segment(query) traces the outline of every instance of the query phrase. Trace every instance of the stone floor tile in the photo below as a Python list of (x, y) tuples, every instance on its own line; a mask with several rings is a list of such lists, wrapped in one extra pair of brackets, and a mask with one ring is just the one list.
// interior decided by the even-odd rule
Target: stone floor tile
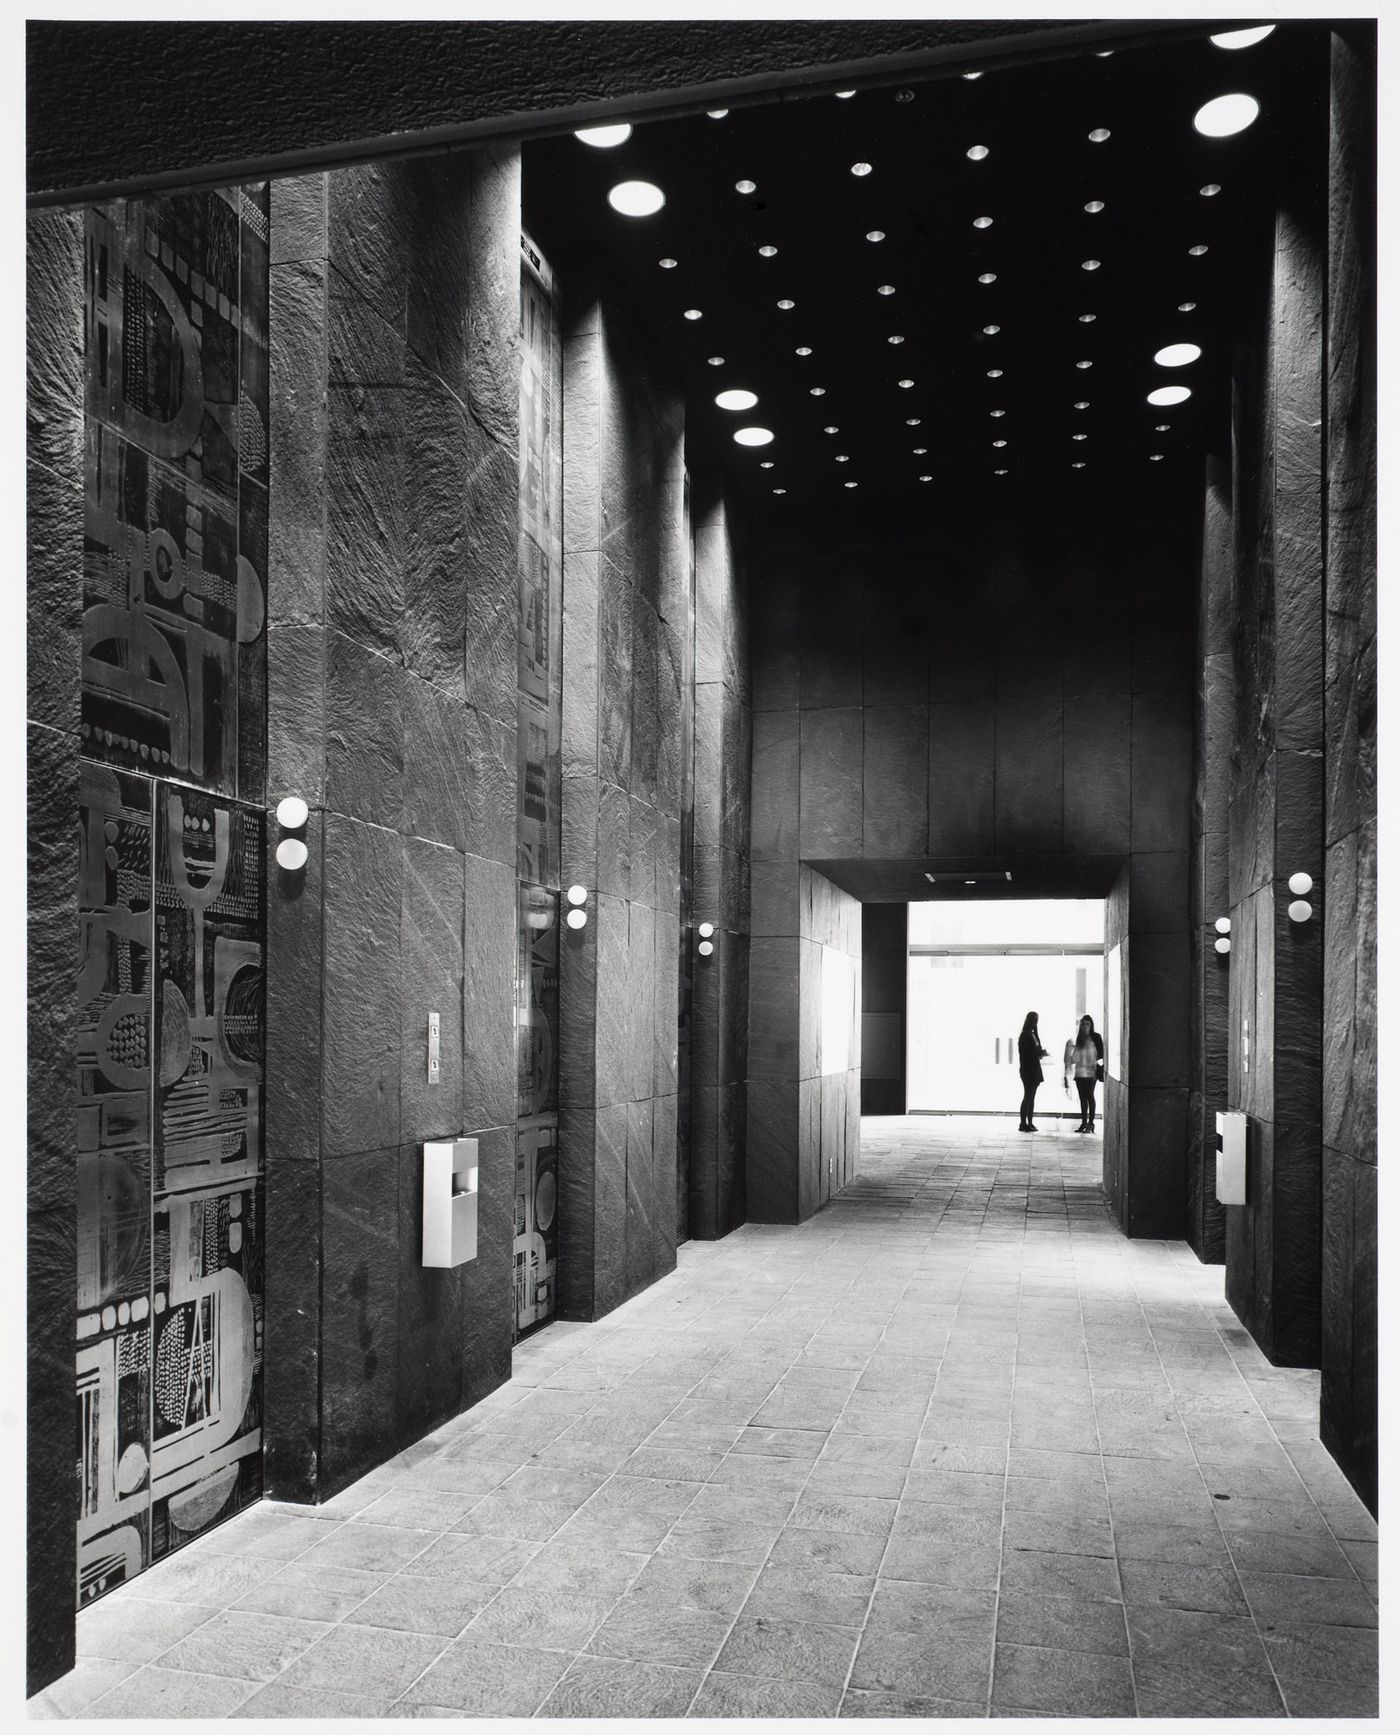
[(843, 1718), (883, 1719), (901, 1717), (929, 1719), (986, 1717), (986, 1691), (977, 1701), (958, 1701), (848, 1687), (842, 1699), (840, 1713)]
[(253, 1680), (184, 1672), (151, 1664), (140, 1668), (87, 1705), (80, 1715), (96, 1719), (170, 1718), (198, 1719), (230, 1716), (257, 1688)]
[(1311, 1624), (1374, 1628), (1379, 1624), (1375, 1600), (1362, 1584), (1306, 1575), (1241, 1573), (1241, 1583), (1253, 1615), (1265, 1636), (1273, 1625)]
[(779, 1525), (729, 1521), (722, 1518), (692, 1519), (687, 1516), (679, 1520), (660, 1543), (655, 1552), (660, 1555), (758, 1565), (764, 1561), (783, 1532)]
[(373, 1696), (357, 1695), (321, 1689), (314, 1690), (289, 1686), (278, 1679), (258, 1689), (233, 1712), (233, 1716), (240, 1718), (291, 1719), (357, 1719), (387, 1717), (395, 1699), (388, 1693)]
[(484, 1498), (486, 1494), (438, 1489), (406, 1488), (401, 1485), (385, 1492), (353, 1515), (355, 1524), (384, 1525), (394, 1528), (418, 1530), (436, 1534), (451, 1527)]
[(760, 1678), (815, 1682), (836, 1688), (844, 1687), (860, 1635), (858, 1627), (740, 1615), (713, 1666), (720, 1671)]
[(326, 1566), (297, 1560), (287, 1564), (265, 1579), (258, 1582), (232, 1605), (235, 1610), (336, 1623), (390, 1578), (389, 1572)]
[(1279, 1716), (1283, 1710), (1277, 1684), (1253, 1621), (1132, 1603), (1126, 1607), (1130, 1649), (1140, 1716)]
[(483, 1642), (468, 1634), (452, 1642), (408, 1688), (395, 1712), (410, 1706), (436, 1707), (454, 1714), (498, 1718), (532, 1716), (566, 1670), (571, 1660), (570, 1654)]
[(739, 1431), (732, 1444), (732, 1450), (737, 1453), (747, 1453), (812, 1460), (820, 1454), (828, 1438), (829, 1430), (778, 1428), (763, 1426), (748, 1426)]
[(123, 1660), (80, 1656), (74, 1668), (27, 1702), (26, 1710), (30, 1716), (69, 1718), (88, 1715), (85, 1707), (136, 1672), (141, 1663), (134, 1657)]
[(849, 1682), (852, 1688), (928, 1698), (978, 1699), (985, 1695), (994, 1648), (990, 1621), (982, 1632), (942, 1633), (937, 1644), (930, 1643), (929, 1633), (872, 1625), (862, 1634)]
[(221, 1610), (170, 1647), (160, 1659), (162, 1667), (200, 1675), (219, 1675), (261, 1682), (270, 1680), (330, 1629), (330, 1624), (285, 1616)]
[(1004, 1589), (1030, 1594), (1079, 1596), (1116, 1601), (1121, 1597), (1117, 1562), (1100, 1557), (1024, 1550), (1008, 1550), (1003, 1558), (1001, 1582)]
[(639, 1596), (715, 1614), (736, 1616), (759, 1577), (758, 1565), (686, 1558), (679, 1555), (658, 1555), (650, 1559), (631, 1587)]
[(208, 1608), (214, 1610), (226, 1607), (275, 1574), (283, 1564), (279, 1561), (256, 1556), (206, 1555), (184, 1559), (180, 1553), (166, 1558), (143, 1574), (136, 1582), (145, 1598)]
[(702, 1682), (702, 1671), (671, 1668), (617, 1658), (576, 1657), (535, 1714), (547, 1718), (652, 1718), (684, 1716)]
[(1063, 1650), (998, 1643), (996, 1647), (991, 1702), (993, 1716), (1012, 1708), (1052, 1715), (1132, 1717), (1135, 1711), (1132, 1671), (1126, 1657), (1104, 1655), (1078, 1650)]
[(77, 1621), (77, 1654), (80, 1659), (109, 1659), (127, 1662), (131, 1667), (155, 1660), (193, 1630), (214, 1617), (211, 1610), (197, 1606), (130, 1599), (110, 1595), (80, 1611)]
[(409, 1576), (470, 1578), (496, 1584), (506, 1584), (539, 1552), (541, 1545), (534, 1541), (495, 1536), (449, 1532), (431, 1542), (427, 1548), (407, 1561), (400, 1570)]
[(865, 1621), (875, 1584), (874, 1576), (816, 1572), (812, 1570), (769, 1565), (762, 1569), (742, 1609), (746, 1618), (775, 1620), (806, 1621), (860, 1628)]
[(712, 1482), (693, 1492), (693, 1498), (683, 1510), (686, 1525), (718, 1522), (780, 1528), (793, 1513), (797, 1495), (794, 1490), (736, 1487), (728, 1483)]
[(498, 1587), (478, 1580), (418, 1577), (400, 1574), (392, 1577), (343, 1617), (346, 1624), (385, 1628), (453, 1638), (498, 1594)]
[(1267, 1655), (1280, 1681), (1300, 1677), (1366, 1684), (1376, 1680), (1378, 1668), (1378, 1632), (1356, 1625), (1326, 1625), (1314, 1622), (1264, 1624), (1259, 1622)]
[(1289, 1715), (1295, 1718), (1377, 1718), (1380, 1713), (1378, 1684), (1373, 1680), (1363, 1684), (1302, 1677), (1290, 1677), (1280, 1682)]
[(436, 1532), (366, 1523), (357, 1517), (338, 1526), (299, 1557), (311, 1564), (389, 1572), (400, 1569), (437, 1541)]
[(446, 1641), (438, 1635), (342, 1624), (332, 1628), (299, 1657), (279, 1677), (286, 1685), (314, 1691), (324, 1689), (372, 1697), (388, 1693), (397, 1698), (442, 1651)]
[(732, 1719), (819, 1718), (835, 1716), (841, 1703), (841, 1688), (808, 1681), (761, 1679), (712, 1670), (705, 1676), (703, 1684), (689, 1712), (690, 1717)]
[(620, 1600), (589, 1641), (587, 1650), (590, 1655), (617, 1657), (684, 1668), (706, 1669), (713, 1663), (731, 1628), (732, 1617), (671, 1602), (652, 1599), (634, 1592)]
[(1059, 1650), (1085, 1651), (1112, 1656), (1127, 1656), (1128, 1646), (1123, 1610), (1119, 1603), (1076, 1597), (1033, 1595), (1002, 1590), (997, 1604), (997, 1645), (1033, 1646)]
[(1175, 1608), (1185, 1611), (1245, 1616), (1250, 1612), (1232, 1566), (1224, 1568), (1129, 1558), (1121, 1558), (1119, 1565), (1124, 1602)]
[(801, 1528), (789, 1525), (781, 1532), (769, 1556), (769, 1563), (778, 1566), (804, 1568), (817, 1571), (856, 1574), (872, 1574), (877, 1570), (885, 1550), (886, 1538), (882, 1535), (854, 1534)]
[(470, 1634), (484, 1642), (521, 1645), (533, 1649), (581, 1651), (617, 1601), (616, 1595), (598, 1595), (576, 1590), (540, 1590), (524, 1581), (501, 1589), (471, 1621)]

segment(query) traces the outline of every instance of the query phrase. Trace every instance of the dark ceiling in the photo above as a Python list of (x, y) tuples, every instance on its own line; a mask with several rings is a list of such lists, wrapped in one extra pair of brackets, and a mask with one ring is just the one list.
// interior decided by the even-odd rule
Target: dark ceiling
[[(787, 516), (805, 500), (1029, 488), (1162, 487), (1193, 474), (1206, 445), (1221, 449), (1233, 348), (1253, 329), (1272, 219), (1271, 190), (1279, 159), (1322, 114), (1315, 89), (1326, 27), (1294, 22), (1246, 50), (1224, 51), (1202, 36), (1004, 69), (783, 100), (639, 125), (620, 147), (598, 150), (569, 135), (525, 145), (525, 223), (567, 282), (596, 274), (645, 326), (687, 392), (687, 443), (693, 458), (722, 464), (754, 502)], [(1261, 116), (1246, 132), (1219, 140), (1196, 133), (1191, 118), (1204, 101), (1237, 90), (1258, 98)], [(630, 219), (609, 208), (608, 188), (630, 178), (656, 183), (667, 199), (659, 214)], [(1158, 348), (1185, 340), (1201, 346), (1201, 359), (1176, 369), (1154, 364)], [(758, 393), (758, 406), (739, 415), (715, 407), (715, 393), (736, 386)], [(1164, 383), (1189, 385), (1191, 400), (1170, 410), (1148, 405), (1147, 392)], [(752, 423), (774, 432), (764, 449), (736, 446), (733, 430)]]

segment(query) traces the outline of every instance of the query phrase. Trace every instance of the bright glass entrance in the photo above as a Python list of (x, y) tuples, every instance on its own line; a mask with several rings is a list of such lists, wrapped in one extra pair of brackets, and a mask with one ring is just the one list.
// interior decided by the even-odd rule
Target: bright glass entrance
[(910, 1112), (1018, 1113), (1021, 1096), (1016, 1040), (1028, 1009), (1038, 1011), (1042, 1047), (1048, 1050), (1036, 1114), (1071, 1113), (1078, 1119), (1078, 1098), (1063, 1086), (1063, 1049), (1086, 1011), (1103, 1031), (1103, 900), (931, 901), (909, 905), (907, 1100)]

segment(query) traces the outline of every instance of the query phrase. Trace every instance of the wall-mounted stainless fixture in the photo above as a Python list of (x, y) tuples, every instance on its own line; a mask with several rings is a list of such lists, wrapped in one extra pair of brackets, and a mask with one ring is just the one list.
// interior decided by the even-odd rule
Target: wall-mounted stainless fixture
[(699, 924), (697, 930), (699, 941), (697, 948), (699, 955), (706, 957), (710, 956), (714, 951), (713, 936), (716, 930), (713, 923), (707, 921)]
[[(276, 811), (277, 824), (284, 834), (303, 833), (309, 818), (308, 804), (300, 796), (286, 796), (279, 802)], [(308, 850), (304, 839), (297, 835), (284, 835), (277, 844), (275, 858), (279, 867), (294, 872), (305, 868), (308, 858)]]
[(568, 888), (565, 895), (569, 908), (566, 914), (566, 923), (570, 929), (579, 930), (585, 927), (588, 919), (585, 906), (588, 895), (587, 889), (579, 884), (574, 884)]
[(1304, 872), (1297, 872), (1289, 877), (1288, 888), (1294, 899), (1288, 906), (1288, 915), (1293, 922), (1300, 923), (1308, 921), (1313, 913), (1312, 905), (1306, 899), (1306, 894), (1312, 891), (1314, 883), (1310, 875)]
[(1214, 925), (1217, 936), (1214, 946), (1218, 954), (1225, 955), (1231, 951), (1231, 942), (1229, 936), (1231, 929), (1231, 919), (1227, 916), (1223, 916), (1216, 919)]
[(474, 1137), (430, 1142), (423, 1145), (423, 1191), (422, 1262), (425, 1267), (451, 1268), (475, 1259), (477, 1252), (478, 1193), (478, 1142)]
[(1235, 1111), (1216, 1111), (1216, 1196), (1221, 1204), (1247, 1204), (1247, 1171), (1248, 1119), (1246, 1113)]

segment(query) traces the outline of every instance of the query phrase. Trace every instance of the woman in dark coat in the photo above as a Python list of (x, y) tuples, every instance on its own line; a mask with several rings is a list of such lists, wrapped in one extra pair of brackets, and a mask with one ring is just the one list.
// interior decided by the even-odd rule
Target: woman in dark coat
[(1026, 1016), (1018, 1041), (1019, 1069), (1023, 1087), (1019, 1132), (1033, 1132), (1037, 1130), (1032, 1120), (1036, 1090), (1043, 1081), (1041, 1062), (1046, 1053), (1040, 1042), (1038, 1031), (1038, 1014), (1031, 1010)]

